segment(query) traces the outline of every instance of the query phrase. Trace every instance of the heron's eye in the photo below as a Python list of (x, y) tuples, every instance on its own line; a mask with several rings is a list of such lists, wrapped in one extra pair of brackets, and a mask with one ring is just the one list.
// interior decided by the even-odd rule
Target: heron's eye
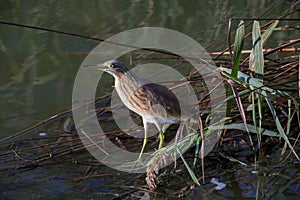
[(110, 67), (112, 68), (116, 68), (116, 66), (113, 62)]

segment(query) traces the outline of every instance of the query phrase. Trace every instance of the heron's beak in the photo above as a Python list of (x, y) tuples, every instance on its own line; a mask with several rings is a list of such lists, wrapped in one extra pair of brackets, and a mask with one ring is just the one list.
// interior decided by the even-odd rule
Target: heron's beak
[(92, 65), (87, 65), (83, 66), (84, 68), (95, 69), (104, 71), (108, 70), (108, 66), (105, 64), (90, 64)]

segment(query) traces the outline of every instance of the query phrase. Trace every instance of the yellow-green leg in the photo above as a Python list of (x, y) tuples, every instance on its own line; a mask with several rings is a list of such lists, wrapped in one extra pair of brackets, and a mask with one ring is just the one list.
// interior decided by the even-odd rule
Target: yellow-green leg
[(164, 141), (164, 134), (169, 126), (171, 125), (169, 124), (164, 124), (162, 128), (160, 129), (159, 136), (160, 142), (159, 140), (159, 145), (158, 149), (161, 149), (163, 145)]
[(144, 137), (142, 149), (141, 149), (138, 160), (142, 159), (141, 158), (147, 143), (147, 139), (148, 125), (145, 121), (144, 124)]
[(161, 130), (159, 133), (159, 137), (160, 141), (159, 140), (159, 145), (158, 149), (161, 149), (164, 142), (164, 134)]
[[(143, 141), (143, 145), (141, 150), (139, 156), (138, 160), (140, 160), (144, 151), (145, 147), (146, 147), (147, 139), (146, 137), (145, 137)], [(146, 136), (146, 134), (144, 135)]]

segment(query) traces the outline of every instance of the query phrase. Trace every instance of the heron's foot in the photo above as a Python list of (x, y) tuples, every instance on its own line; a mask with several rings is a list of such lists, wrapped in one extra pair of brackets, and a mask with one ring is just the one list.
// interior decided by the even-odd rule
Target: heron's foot
[(141, 151), (137, 160), (136, 161), (136, 162), (140, 161), (142, 156), (143, 152)]
[(131, 168), (131, 172), (136, 172), (137, 169), (143, 168), (147, 165), (141, 160), (143, 159), (139, 158), (137, 160), (133, 161), (130, 162)]
[(135, 163), (134, 168), (137, 164), (142, 165), (143, 163), (142, 158), (141, 160), (140, 156), (138, 159), (134, 161), (134, 165)]

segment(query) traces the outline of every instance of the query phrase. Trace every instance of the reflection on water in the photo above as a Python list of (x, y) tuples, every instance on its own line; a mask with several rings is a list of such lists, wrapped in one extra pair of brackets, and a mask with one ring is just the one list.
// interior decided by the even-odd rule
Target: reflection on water
[[(249, 17), (258, 16), (272, 4), (273, 0), (257, 1), (200, 1), (196, 0), (190, 1), (93, 1), (84, 2), (55, 0), (47, 3), (40, 1), (6, 1), (1, 3), (1, 11), (0, 20), (60, 30), (104, 39), (125, 30), (146, 26), (155, 26), (173, 29), (186, 34), (196, 40), (210, 51), (217, 51), (222, 50), (227, 46), (226, 42), (222, 42), (217, 45), (211, 46), (226, 37), (227, 22), (230, 17)], [(1, 97), (0, 106), (1, 114), (0, 121), (1, 139), (26, 128), (38, 122), (62, 111), (71, 106), (71, 97), (73, 84), (78, 68), (88, 52), (96, 46), (98, 42), (85, 39), (51, 33), (4, 25), (0, 25), (0, 93)], [(145, 183), (142, 175), (120, 173), (99, 164), (95, 166), (83, 163), (73, 162), (72, 156), (61, 159), (55, 159), (40, 166), (38, 164), (22, 168), (22, 163), (37, 157), (42, 152), (32, 152), (28, 155), (19, 155), (17, 152), (6, 156), (0, 155), (0, 198), (19, 199), (27, 198), (32, 199), (51, 198), (90, 199), (115, 198), (119, 196), (135, 198), (141, 197), (166, 198), (177, 196), (179, 189), (185, 191), (186, 182), (190, 180), (189, 176), (180, 172), (170, 180), (166, 180), (166, 186), (156, 193), (145, 190), (135, 190)], [(272, 164), (255, 174), (253, 168), (243, 168), (238, 165), (225, 169), (208, 161), (206, 164), (213, 167), (207, 169), (209, 178), (215, 177), (226, 184), (226, 188), (219, 191), (215, 190), (214, 185), (208, 179), (202, 188), (189, 191), (186, 197), (211, 197), (215, 199), (252, 198), (258, 196), (262, 199), (283, 199), (287, 196), (296, 198), (299, 193), (300, 187), (298, 182), (299, 166), (283, 166)], [(266, 15), (274, 18), (288, 8), (288, 2), (282, 2), (271, 12)], [(275, 36), (277, 44), (295, 37), (285, 33)], [(86, 152), (76, 152), (84, 154), (77, 160), (88, 161), (93, 158)], [(112, 83), (112, 78), (107, 78), (108, 89), (99, 91), (99, 95), (107, 94)], [(0, 148), (2, 153), (20, 147), (5, 145)], [(12, 163), (17, 164), (18, 169), (10, 168)], [(49, 130), (38, 130), (45, 132)]]

